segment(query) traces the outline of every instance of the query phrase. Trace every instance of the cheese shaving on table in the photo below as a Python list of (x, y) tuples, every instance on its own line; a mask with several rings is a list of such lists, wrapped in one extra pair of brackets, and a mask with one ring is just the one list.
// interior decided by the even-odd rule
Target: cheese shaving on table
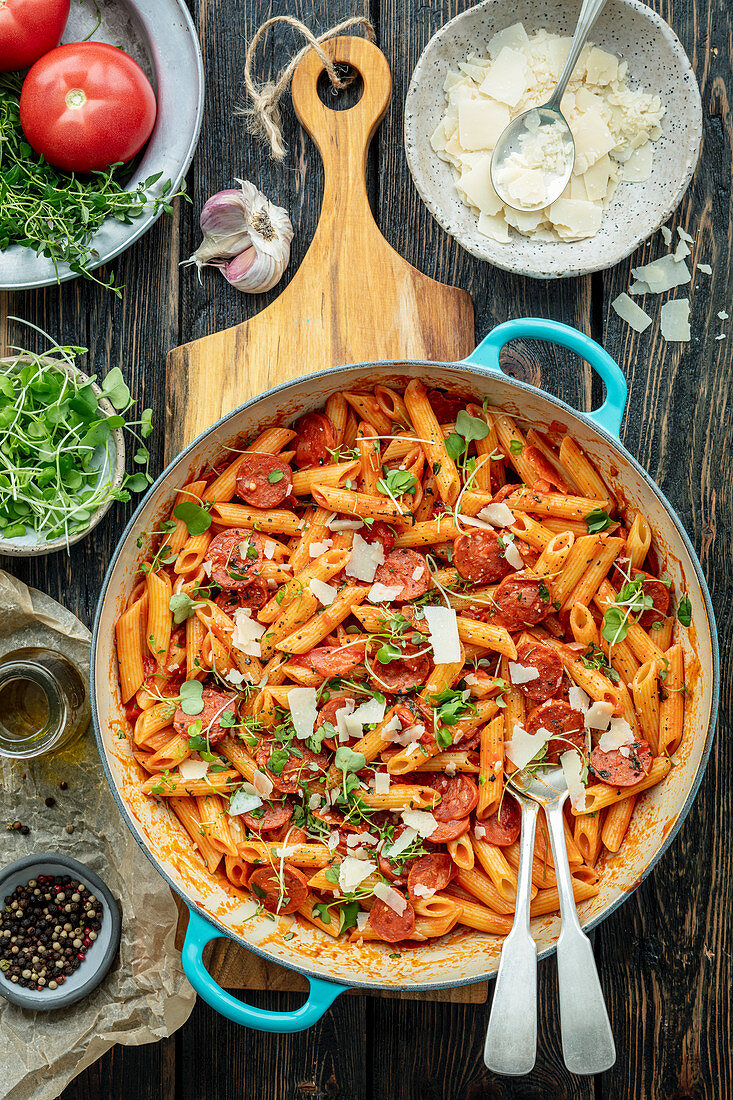
[(461, 661), (461, 645), (458, 631), (456, 610), (441, 606), (425, 606), (424, 615), (430, 630), (429, 641), (433, 649), (435, 664), (447, 664)]
[(550, 731), (542, 727), (534, 734), (530, 734), (519, 724), (515, 722), (512, 733), (512, 738), (505, 742), (505, 754), (517, 768), (522, 769), (538, 755), (553, 735)]
[[(541, 30), (529, 37), (520, 22), (494, 36), (488, 43), (488, 57), (471, 56), (445, 79), (446, 110), (431, 138), (432, 149), (456, 171), (455, 185), (462, 201), (479, 213), (478, 231), (499, 243), (509, 243), (514, 232), (544, 241), (577, 240), (594, 235), (620, 181), (644, 182), (653, 172), (653, 144), (661, 135), (661, 122), (665, 109), (659, 96), (629, 87), (627, 62), (589, 43), (584, 47), (562, 100), (562, 110), (575, 141), (574, 174), (560, 199), (538, 211), (512, 209), (504, 205), (492, 186), (489, 167), (496, 141), (511, 119), (549, 100), (570, 47), (570, 39)], [(510, 166), (512, 193), (526, 204), (546, 199), (546, 177), (561, 154), (560, 133), (552, 130), (546, 138), (543, 126), (521, 147)]]
[(316, 696), (316, 688), (300, 687), (290, 688), (288, 695), (288, 704), (293, 724), (297, 737), (302, 740), (312, 736), (317, 715)]
[(416, 830), (419, 836), (426, 839), (437, 829), (438, 823), (432, 812), (423, 810), (407, 810), (402, 813), (402, 820), (404, 824)]
[(665, 302), (661, 309), (660, 318), (661, 333), (664, 339), (670, 342), (689, 342), (691, 338), (690, 321), (690, 305), (688, 297)]
[(583, 766), (580, 754), (573, 749), (562, 754), (559, 759), (566, 782), (572, 807), (579, 812), (586, 812), (586, 790), (581, 778)]
[(340, 889), (345, 893), (351, 893), (371, 874), (377, 869), (377, 863), (359, 859), (346, 855), (340, 863), (338, 881)]
[(185, 781), (190, 781), (200, 779), (206, 776), (210, 764), (206, 761), (190, 757), (180, 762), (179, 769), (180, 774)]
[(378, 882), (373, 889), (374, 896), (378, 898), (382, 901), (399, 916), (403, 914), (407, 905), (406, 899), (396, 890), (383, 882)]
[(525, 666), (510, 660), (508, 663), (509, 677), (512, 684), (517, 685), (528, 683), (539, 678), (541, 674), (537, 668)]
[(324, 607), (330, 606), (334, 601), (338, 593), (336, 587), (325, 582), (317, 578), (311, 578), (309, 582), (309, 589)]
[(346, 575), (360, 581), (373, 582), (376, 571), (379, 565), (383, 564), (385, 559), (383, 547), (379, 540), (370, 543), (363, 539), (359, 534), (355, 532), (350, 556), (344, 570)]
[(233, 616), (235, 626), (232, 636), (232, 646), (240, 652), (246, 655), (260, 657), (261, 651), (260, 639), (267, 628), (267, 624), (261, 624), (251, 617), (251, 608), (239, 608), (234, 611)]
[(625, 293), (621, 293), (611, 302), (611, 306), (620, 318), (625, 321), (635, 332), (643, 333), (652, 323), (652, 318), (636, 303)]

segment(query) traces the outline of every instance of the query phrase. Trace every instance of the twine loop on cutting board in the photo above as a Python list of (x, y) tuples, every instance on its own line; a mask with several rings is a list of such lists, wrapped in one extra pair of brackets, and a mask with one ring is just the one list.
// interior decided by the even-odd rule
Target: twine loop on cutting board
[[(369, 41), (374, 42), (376, 36), (372, 24), (364, 17), (350, 17), (317, 37), (312, 32), (303, 22), (291, 16), (277, 16), (269, 19), (258, 29), (247, 48), (244, 71), (245, 88), (253, 106), (238, 109), (237, 114), (244, 116), (250, 132), (268, 141), (273, 159), (284, 160), (286, 150), (282, 134), (282, 125), (279, 103), (290, 82), (295, 69), (311, 48), (316, 51), (335, 90), (342, 90), (351, 84), (357, 74), (341, 76), (336, 65), (321, 47), (321, 43), (351, 28), (363, 27)], [(253, 79), (252, 71), (257, 48), (269, 29), (279, 23), (289, 25), (304, 36), (307, 43), (288, 63), (275, 79), (258, 83)]]

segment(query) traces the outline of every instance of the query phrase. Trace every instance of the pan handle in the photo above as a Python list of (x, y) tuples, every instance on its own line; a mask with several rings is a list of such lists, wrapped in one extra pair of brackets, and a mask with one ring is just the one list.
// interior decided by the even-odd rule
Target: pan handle
[(204, 919), (195, 910), (189, 909), (189, 921), (182, 952), (183, 969), (190, 983), (201, 998), (220, 1014), (236, 1023), (256, 1030), (280, 1033), (291, 1033), (307, 1029), (315, 1024), (324, 1014), (338, 995), (343, 992), (345, 987), (309, 976), (310, 990), (306, 1002), (297, 1009), (289, 1012), (276, 1012), (260, 1009), (241, 1001), (221, 988), (206, 969), (202, 957), (203, 949), (209, 942), (222, 934), (220, 930)]
[(617, 364), (605, 350), (591, 338), (572, 327), (557, 321), (530, 317), (513, 320), (501, 324), (492, 330), (471, 354), (462, 362), (501, 373), (499, 360), (500, 352), (506, 344), (515, 339), (536, 339), (558, 344), (573, 351), (590, 364), (603, 380), (606, 388), (606, 399), (599, 408), (584, 415), (616, 437), (619, 436), (627, 395), (627, 384), (624, 376)]

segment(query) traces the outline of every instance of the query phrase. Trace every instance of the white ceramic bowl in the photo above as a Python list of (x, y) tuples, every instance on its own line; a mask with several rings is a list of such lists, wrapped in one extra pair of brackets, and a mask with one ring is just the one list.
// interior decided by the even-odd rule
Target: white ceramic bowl
[(514, 273), (542, 278), (579, 276), (610, 267), (624, 259), (668, 219), (678, 205), (690, 181), (698, 159), (702, 135), (702, 106), (697, 82), (681, 43), (665, 21), (639, 0), (610, 0), (592, 29), (590, 41), (628, 61), (630, 86), (659, 93), (666, 108), (662, 135), (654, 144), (653, 176), (644, 183), (620, 183), (604, 216), (599, 234), (578, 242), (538, 242), (513, 232), (510, 244), (497, 243), (478, 232), (478, 214), (461, 201), (454, 184), (454, 169), (433, 151), (429, 138), (446, 110), (443, 86), (446, 74), (472, 53), (486, 56), (488, 42), (493, 35), (521, 20), (529, 36), (541, 29), (564, 35), (573, 34), (580, 4), (563, 0), (486, 0), (448, 22), (428, 43), (414, 71), (406, 100), (405, 117), (406, 154), (413, 179), (423, 200), (440, 225), (471, 254)]
[[(82, 531), (65, 538), (46, 539), (31, 532), (13, 539), (4, 539), (0, 536), (0, 554), (12, 557), (28, 557), (39, 556), (65, 549), (85, 538), (102, 519), (114, 502), (110, 500), (98, 507), (92, 515), (88, 526)], [(103, 458), (99, 467), (98, 485), (110, 482), (115, 486), (120, 486), (124, 478), (125, 470), (125, 448), (123, 432), (121, 428), (112, 429)], [(53, 362), (56, 367), (83, 383), (89, 380), (87, 375), (73, 364), (54, 358)], [(92, 388), (99, 401), (99, 410), (107, 416), (117, 415), (110, 402), (103, 396), (102, 391), (96, 383), (92, 383)]]

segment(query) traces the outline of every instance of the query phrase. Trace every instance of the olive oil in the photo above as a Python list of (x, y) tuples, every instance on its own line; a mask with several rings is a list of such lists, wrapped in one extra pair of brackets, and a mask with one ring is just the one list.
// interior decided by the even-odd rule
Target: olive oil
[(87, 689), (78, 671), (65, 656), (54, 651), (37, 647), (27, 647), (10, 653), (0, 660), (0, 756), (21, 759), (30, 759), (69, 745), (83, 733), (89, 723), (90, 711)]

